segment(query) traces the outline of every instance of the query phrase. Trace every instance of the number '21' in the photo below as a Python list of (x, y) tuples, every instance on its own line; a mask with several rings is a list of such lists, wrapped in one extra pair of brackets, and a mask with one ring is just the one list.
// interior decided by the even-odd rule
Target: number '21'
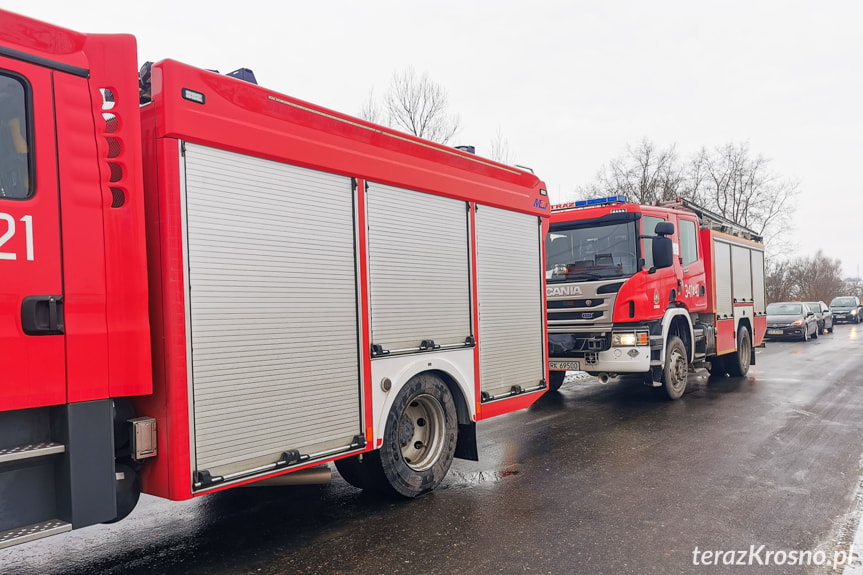
[[(34, 261), (33, 232), (32, 215), (25, 215), (18, 220), (24, 224), (26, 260), (30, 261)], [(6, 223), (7, 230), (0, 236), (0, 248), (16, 235), (16, 221), (13, 216), (5, 213), (0, 213), (0, 220)], [(10, 252), (0, 251), (0, 260), (16, 260), (18, 254), (14, 252)]]

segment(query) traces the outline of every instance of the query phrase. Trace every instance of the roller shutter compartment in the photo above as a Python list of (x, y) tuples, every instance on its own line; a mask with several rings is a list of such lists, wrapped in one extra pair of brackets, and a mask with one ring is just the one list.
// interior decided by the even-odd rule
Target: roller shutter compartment
[(209, 471), (213, 475), (241, 474), (278, 460), (282, 453), (294, 450), (306, 456), (347, 447), (361, 431), (355, 246), (354, 195), (350, 178), (187, 143), (185, 147), (184, 219), (186, 236), (188, 349), (193, 437), (193, 469)]
[(464, 347), (466, 340), (472, 336), (469, 263), (468, 219), (467, 202), (369, 182), (367, 197), (369, 268), (372, 343), (378, 350), (390, 353), (407, 353), (420, 351), (423, 341), (432, 342), (444, 349), (450, 347)]
[(540, 252), (541, 232), (537, 216), (507, 211), (496, 208), (479, 205), (476, 214), (477, 240), (477, 260), (481, 389), (483, 395), (493, 397), (508, 393), (515, 385), (527, 390), (536, 387), (545, 377), (545, 365), (543, 355), (543, 307)]

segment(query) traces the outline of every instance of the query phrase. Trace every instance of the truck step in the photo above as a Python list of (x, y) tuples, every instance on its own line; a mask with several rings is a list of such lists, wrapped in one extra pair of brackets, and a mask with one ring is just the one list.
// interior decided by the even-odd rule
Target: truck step
[(54, 442), (44, 442), (40, 443), (28, 444), (6, 448), (0, 448), (0, 463), (45, 456), (65, 452), (65, 447), (63, 444)]
[(51, 519), (45, 521), (13, 529), (6, 531), (0, 532), (0, 549), (54, 535), (72, 530), (72, 524), (56, 519)]

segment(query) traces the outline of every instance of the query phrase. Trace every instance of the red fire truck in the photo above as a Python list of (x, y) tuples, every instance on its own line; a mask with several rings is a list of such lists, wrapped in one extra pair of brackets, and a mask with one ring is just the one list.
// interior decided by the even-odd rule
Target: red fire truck
[(547, 289), (550, 389), (560, 388), (567, 370), (585, 371), (605, 381), (618, 374), (642, 374), (647, 385), (663, 389), (670, 399), (680, 398), (686, 389), (688, 371), (705, 366), (714, 375), (744, 376), (755, 360), (754, 347), (762, 345), (766, 327), (763, 244), (756, 233), (685, 200), (650, 206), (627, 203), (623, 195), (554, 206), (547, 241)]
[(248, 69), (227, 76), (167, 60), (138, 70), (135, 39), (128, 35), (82, 34), (0, 10), (0, 318), (0, 354), (0, 547), (126, 516), (143, 492), (177, 501), (286, 474), (319, 476), (322, 465), (332, 461), (349, 483), (410, 498), (437, 487), (455, 457), (477, 459), (476, 422), (527, 407), (547, 389), (543, 253), (549, 210), (544, 184), (530, 172), (397, 132), (259, 87)]

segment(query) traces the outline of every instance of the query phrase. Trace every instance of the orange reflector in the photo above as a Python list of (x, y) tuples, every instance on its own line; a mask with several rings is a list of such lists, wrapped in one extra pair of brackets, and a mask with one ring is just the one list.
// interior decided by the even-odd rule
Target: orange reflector
[(637, 333), (637, 345), (648, 345), (649, 343), (649, 336), (647, 333), (639, 332), (641, 333)]

